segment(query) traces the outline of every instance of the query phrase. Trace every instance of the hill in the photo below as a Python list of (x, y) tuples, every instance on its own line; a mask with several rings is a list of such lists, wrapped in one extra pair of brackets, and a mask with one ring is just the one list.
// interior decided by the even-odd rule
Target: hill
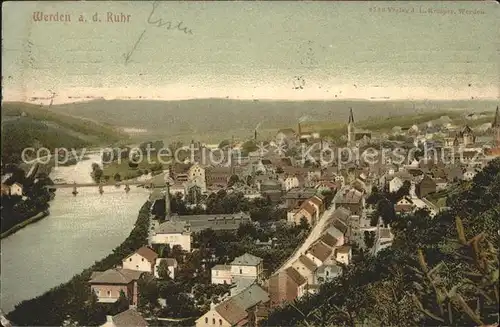
[(109, 125), (100, 124), (89, 120), (74, 117), (60, 113), (53, 112), (39, 106), (25, 103), (12, 103), (2, 103), (2, 128), (1, 132), (2, 144), (2, 163), (15, 162), (19, 161), (22, 150), (28, 147), (45, 147), (52, 150), (57, 147), (76, 148), (93, 145), (114, 143), (128, 137), (126, 134), (120, 132)]
[(378, 101), (356, 100), (318, 101), (289, 101), (210, 99), (197, 99), (195, 100), (163, 101), (135, 100), (99, 100), (50, 106), (51, 111), (90, 119), (117, 126), (144, 129), (148, 131), (146, 138), (174, 138), (185, 140), (203, 137), (204, 140), (216, 142), (234, 135), (241, 138), (252, 137), (254, 128), (259, 125), (259, 134), (264, 136), (268, 133), (275, 133), (277, 129), (287, 127), (296, 128), (299, 119), (305, 122), (320, 122), (345, 123), (348, 117), (349, 107), (353, 108), (356, 121), (360, 121), (377, 118), (381, 120), (388, 117), (445, 111), (475, 112), (494, 111), (498, 102), (480, 100), (446, 101)]
[(322, 285), (318, 294), (305, 297), (294, 303), (272, 312), (264, 326), (472, 326), (498, 323), (499, 287), (498, 279), (499, 273), (498, 251), (500, 222), (500, 158), (492, 162), (470, 182), (463, 182), (449, 192), (447, 203), (451, 210), (439, 213), (433, 219), (426, 210), (398, 218), (390, 224), (396, 237), (392, 246), (383, 250), (375, 257), (361, 252), (353, 264), (344, 268), (342, 276)]

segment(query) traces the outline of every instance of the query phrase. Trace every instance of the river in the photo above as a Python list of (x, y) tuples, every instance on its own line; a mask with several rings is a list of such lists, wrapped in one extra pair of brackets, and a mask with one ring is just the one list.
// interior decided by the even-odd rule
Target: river
[[(51, 288), (67, 281), (73, 276), (107, 255), (129, 235), (137, 218), (138, 211), (149, 195), (147, 190), (133, 186), (128, 194), (124, 191), (124, 187), (105, 186), (103, 195), (98, 194), (98, 188), (80, 188), (76, 197), (72, 195), (72, 188), (58, 189), (54, 200), (50, 202), (50, 215), (36, 223), (32, 224), (1, 240), (1, 300), (0, 307), (6, 312), (11, 311), (17, 303), (40, 295)], [(87, 183), (92, 182), (90, 175), (92, 162), (99, 162), (99, 155), (91, 155), (88, 160), (84, 160), (73, 166), (55, 168), (49, 176), (53, 179), (62, 179), (67, 182)]]

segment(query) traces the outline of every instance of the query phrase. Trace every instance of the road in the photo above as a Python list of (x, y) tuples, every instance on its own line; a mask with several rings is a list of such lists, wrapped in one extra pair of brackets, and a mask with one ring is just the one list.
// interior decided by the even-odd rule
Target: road
[(286, 269), (292, 265), (292, 263), (296, 261), (322, 234), (325, 226), (328, 220), (328, 216), (329, 218), (335, 210), (333, 205), (322, 214), (318, 221), (312, 229), (305, 241), (302, 244), (294, 253), (293, 255), (289, 257), (287, 261), (275, 272), (278, 273)]

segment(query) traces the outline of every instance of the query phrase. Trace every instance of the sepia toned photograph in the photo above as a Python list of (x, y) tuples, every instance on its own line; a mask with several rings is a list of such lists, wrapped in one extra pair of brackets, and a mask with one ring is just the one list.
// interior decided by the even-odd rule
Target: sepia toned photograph
[(500, 2), (486, 1), (10, 1), (2, 3), (0, 323), (2, 327), (33, 326), (306, 327), (464, 326), (499, 327), (500, 161)]

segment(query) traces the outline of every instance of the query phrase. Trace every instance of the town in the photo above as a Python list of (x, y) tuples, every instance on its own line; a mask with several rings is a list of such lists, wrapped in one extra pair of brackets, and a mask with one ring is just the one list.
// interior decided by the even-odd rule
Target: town
[[(230, 151), (238, 147), (248, 149), (241, 161), (230, 160), (213, 165), (200, 161), (200, 152), (180, 162), (173, 161), (166, 169), (146, 178), (145, 185), (150, 185), (150, 198), (146, 207), (147, 237), (143, 245), (120, 259), (121, 263), (103, 271), (93, 271), (86, 283), (92, 301), (107, 307), (107, 320), (102, 326), (143, 326), (165, 322), (201, 326), (257, 326), (274, 310), (299, 299), (317, 293), (321, 286), (341, 276), (345, 269), (364, 256), (374, 256), (392, 244), (394, 237), (390, 224), (399, 216), (424, 210), (432, 216), (448, 209), (444, 200), (447, 190), (461, 181), (470, 181), (493, 159), (500, 156), (500, 114), (497, 106), (493, 121), (481, 131), (470, 127), (453, 125), (447, 116), (423, 124), (403, 127), (394, 126), (391, 136), (357, 128), (353, 108), (340, 140), (326, 140), (315, 132), (304, 132), (299, 121), (297, 131), (290, 128), (279, 131), (273, 140), (260, 140), (256, 130), (251, 140), (238, 143), (233, 140), (216, 145), (230, 156)], [(363, 152), (371, 147), (418, 149), (418, 156), (398, 161), (395, 156), (369, 161), (362, 157), (348, 162), (322, 162), (320, 151), (327, 148), (336, 149), (342, 147)], [(2, 183), (2, 195), (8, 198), (25, 197), (22, 185), (6, 178)], [(299, 147), (321, 143), (305, 161), (300, 156)], [(385, 210), (380, 199), (389, 198), (390, 210)], [(69, 316), (64, 324), (71, 325), (78, 318)], [(267, 151), (257, 148), (258, 142), (265, 142)], [(199, 145), (200, 151), (211, 151), (209, 145)]]

